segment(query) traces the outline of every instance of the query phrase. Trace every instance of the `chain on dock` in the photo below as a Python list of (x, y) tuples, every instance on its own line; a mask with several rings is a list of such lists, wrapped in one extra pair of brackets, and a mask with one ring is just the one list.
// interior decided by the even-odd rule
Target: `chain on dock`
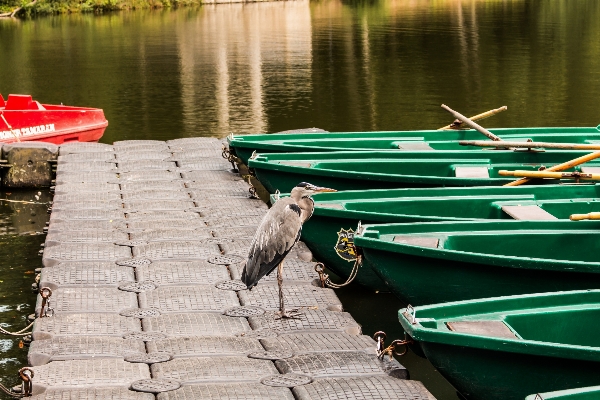
[(238, 172), (238, 168), (236, 166), (236, 157), (230, 152), (229, 148), (225, 145), (223, 145), (222, 148), (222, 157), (226, 159), (230, 162), (232, 166), (232, 170), (235, 172)]
[(42, 299), (42, 302), (40, 312), (40, 317), (50, 317), (54, 316), (54, 310), (50, 305), (50, 298), (52, 295), (52, 290), (48, 287), (42, 287), (39, 292)]
[(339, 284), (333, 283), (330, 279), (328, 274), (324, 272), (325, 268), (324, 263), (318, 262), (315, 266), (315, 270), (319, 275), (320, 282), (322, 288), (327, 287), (335, 289), (341, 288), (346, 286), (350, 284), (354, 280), (357, 275), (359, 269), (362, 264), (362, 258), (360, 254), (358, 254), (356, 259), (352, 270), (348, 278), (345, 283)]
[[(386, 334), (382, 331), (377, 331), (373, 337), (377, 343), (377, 347), (376, 349), (378, 358), (381, 360), (387, 355), (392, 361), (393, 355), (400, 356), (405, 355), (408, 351), (408, 344), (413, 343), (413, 339), (408, 338), (405, 333), (405, 338), (402, 340), (397, 339), (391, 342), (389, 346), (385, 347), (385, 342)], [(396, 348), (401, 346), (405, 347), (402, 352), (398, 352)]]

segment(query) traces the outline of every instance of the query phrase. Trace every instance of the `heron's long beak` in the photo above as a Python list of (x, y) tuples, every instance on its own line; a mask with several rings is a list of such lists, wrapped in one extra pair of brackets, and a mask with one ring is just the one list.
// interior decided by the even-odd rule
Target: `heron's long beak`
[(329, 188), (323, 187), (316, 187), (313, 191), (317, 193), (326, 192), (337, 192), (337, 190)]

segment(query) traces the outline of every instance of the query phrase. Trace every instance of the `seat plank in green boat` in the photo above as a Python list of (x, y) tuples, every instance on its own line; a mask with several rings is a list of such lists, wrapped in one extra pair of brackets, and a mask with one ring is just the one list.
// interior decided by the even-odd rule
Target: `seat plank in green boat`
[(367, 225), (361, 232), (354, 235), (354, 243), (362, 253), (364, 266), (373, 270), (394, 294), (406, 303), (420, 305), (488, 297), (552, 291), (600, 288), (599, 221), (587, 221), (551, 220), (547, 221), (481, 221)]
[[(411, 346), (427, 357), (438, 371), (468, 400), (521, 400), (533, 393), (549, 392), (572, 389), (566, 392), (554, 394), (546, 393), (544, 399), (588, 400), (598, 398), (599, 388), (576, 389), (600, 384), (600, 340), (595, 323), (600, 317), (600, 290), (583, 290), (490, 298), (424, 306), (399, 310), (399, 320), (407, 335), (415, 341)], [(526, 400), (540, 400), (530, 395)]]
[[(231, 135), (227, 138), (229, 149), (246, 164), (254, 151), (262, 153), (305, 152), (363, 150), (480, 150), (480, 148), (460, 146), (458, 140), (480, 140), (484, 138), (479, 132), (472, 130), (424, 130), (426, 131), (350, 132), (341, 132), (281, 134)], [(491, 132), (506, 140), (519, 141), (531, 140), (535, 142), (544, 142), (594, 144), (600, 140), (600, 130), (596, 127), (573, 128), (508, 128), (490, 129)]]
[[(590, 153), (589, 151), (555, 151), (535, 152), (503, 150), (474, 152), (454, 151), (419, 152), (376, 152), (278, 153), (259, 155), (249, 161), (249, 167), (254, 170), (258, 179), (271, 194), (277, 191), (288, 192), (298, 183), (304, 181), (322, 186), (345, 190), (455, 186), (490, 186), (503, 185), (515, 179), (498, 175), (499, 170), (523, 170), (532, 171), (566, 162)], [(460, 171), (463, 167), (477, 168), (488, 173), (466, 175)], [(600, 162), (594, 161), (584, 165), (588, 168), (600, 166)], [(537, 179), (537, 183), (551, 183), (557, 180)], [(578, 166), (571, 170), (580, 171), (582, 167)]]

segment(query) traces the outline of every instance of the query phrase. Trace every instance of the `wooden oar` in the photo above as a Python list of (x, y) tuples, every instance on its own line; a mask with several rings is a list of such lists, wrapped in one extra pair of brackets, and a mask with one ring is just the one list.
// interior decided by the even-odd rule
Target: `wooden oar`
[(592, 213), (584, 214), (573, 214), (570, 216), (570, 220), (576, 221), (585, 220), (600, 220), (600, 212), (590, 212)]
[(503, 141), (499, 143), (491, 141), (479, 140), (470, 141), (462, 140), (458, 144), (465, 146), (489, 147), (504, 148), (547, 148), (569, 150), (600, 150), (600, 144), (589, 144), (567, 143), (536, 142)]
[[(507, 106), (504, 106), (497, 109), (493, 109), (469, 118), (472, 121), (476, 121), (485, 119), (495, 115), (503, 111), (507, 110)], [(439, 130), (460, 129), (460, 125), (461, 127), (464, 121), (457, 119), (453, 123), (438, 129)]]
[(533, 171), (517, 170), (513, 171), (501, 170), (497, 173), (501, 176), (528, 177), (526, 178), (541, 178), (562, 179), (569, 178), (589, 180), (600, 180), (600, 174), (595, 174), (575, 172), (545, 172), (548, 170), (540, 171)]
[[(600, 150), (592, 153), (582, 156), (561, 164), (551, 167), (539, 172), (556, 172), (565, 170), (576, 166), (600, 157)], [(518, 186), (527, 182), (531, 180), (531, 178), (525, 177), (509, 183), (503, 186)], [(524, 171), (527, 172), (533, 172), (531, 171)]]
[(496, 141), (501, 141), (501, 138), (495, 135), (486, 129), (482, 127), (470, 119), (455, 111), (443, 104), (440, 106), (456, 118), (464, 122), (465, 124), (481, 133), (490, 139)]

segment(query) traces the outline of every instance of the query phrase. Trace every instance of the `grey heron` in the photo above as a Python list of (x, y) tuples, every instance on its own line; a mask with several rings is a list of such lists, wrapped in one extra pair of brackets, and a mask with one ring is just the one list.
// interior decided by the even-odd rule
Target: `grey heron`
[(277, 267), (277, 279), (279, 290), (279, 300), (280, 304), (279, 317), (290, 318), (295, 316), (285, 311), (283, 288), (283, 260), (300, 238), (303, 223), (312, 216), (314, 209), (314, 202), (310, 195), (321, 192), (335, 192), (334, 189), (316, 186), (303, 181), (291, 190), (290, 197), (278, 199), (267, 213), (261, 222), (256, 232), (251, 245), (247, 261), (243, 271), (241, 279), (250, 291), (265, 275), (269, 275)]

